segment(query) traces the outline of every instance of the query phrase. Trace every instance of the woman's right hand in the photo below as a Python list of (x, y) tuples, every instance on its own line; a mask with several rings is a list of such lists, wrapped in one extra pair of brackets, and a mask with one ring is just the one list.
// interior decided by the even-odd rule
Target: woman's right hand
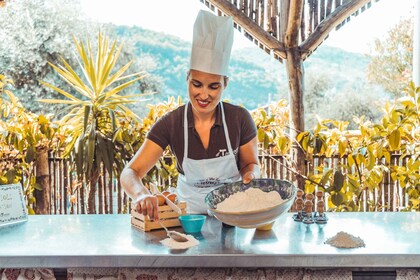
[(157, 197), (150, 194), (143, 194), (139, 196), (132, 202), (133, 209), (134, 208), (138, 213), (142, 213), (144, 216), (148, 216), (150, 220), (155, 220), (155, 221), (159, 220), (158, 213), (158, 199)]

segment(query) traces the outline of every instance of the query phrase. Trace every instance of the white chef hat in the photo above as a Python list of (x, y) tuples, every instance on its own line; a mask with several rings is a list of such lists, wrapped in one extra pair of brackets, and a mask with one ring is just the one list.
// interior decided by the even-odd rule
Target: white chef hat
[(192, 69), (214, 74), (223, 75), (227, 75), (230, 56), (233, 43), (234, 30), (233, 29), (233, 21), (231, 17), (223, 16), (218, 16), (206, 11), (200, 10), (194, 23), (192, 49), (190, 64), (190, 69)]

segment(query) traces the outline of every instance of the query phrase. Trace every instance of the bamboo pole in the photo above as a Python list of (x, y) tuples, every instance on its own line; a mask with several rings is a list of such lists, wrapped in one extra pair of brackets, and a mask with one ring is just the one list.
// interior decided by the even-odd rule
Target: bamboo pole
[(56, 154), (52, 154), (52, 160), (50, 164), (50, 185), (53, 193), (52, 194), (53, 206), (52, 213), (57, 214), (57, 188), (55, 178), (55, 169), (56, 171), (55, 164), (55, 160)]
[(64, 206), (62, 210), (61, 209), (61, 214), (68, 214), (67, 203), (69, 200), (68, 194), (69, 192), (70, 187), (69, 186), (69, 179), (71, 175), (69, 173), (69, 168), (68, 163), (67, 161), (63, 161), (64, 173), (63, 179), (64, 183), (63, 188), (63, 201)]
[(272, 1), (274, 0), (268, 0), (267, 3), (266, 21), (267, 27), (264, 29), (266, 29), (268, 33), (272, 34), (271, 16), (272, 8)]
[(333, 0), (328, 0), (326, 8), (326, 11), (325, 16), (328, 16), (331, 12), (332, 8)]
[(110, 203), (109, 208), (109, 213), (112, 214), (114, 213), (113, 204), (113, 193), (114, 189), (113, 178), (113, 174), (111, 173), (112, 174), (108, 174), (109, 178), (108, 182), (109, 198)]
[(314, 8), (313, 4), (314, 0), (308, 0), (309, 10), (309, 19), (308, 34), (311, 34), (315, 28), (314, 27)]
[(303, 42), (305, 40), (306, 36), (306, 12), (308, 8), (307, 5), (304, 5), (303, 8), (301, 21), (300, 32), (300, 40)]
[(281, 1), (281, 3), (279, 13), (279, 39), (278, 39), (283, 47), (284, 45), (285, 38), (286, 36), (286, 32), (288, 27), (288, 23), (290, 6), (290, 2), (288, 1)]
[(254, 13), (254, 0), (249, 0), (248, 11), (248, 16), (251, 20), (255, 22)]
[(122, 213), (123, 204), (122, 203), (122, 190), (120, 180), (118, 180), (117, 185), (117, 205), (118, 213)]
[(325, 9), (326, 11), (325, 1), (321, 0), (320, 7), (320, 21), (321, 21), (325, 18), (326, 14), (326, 13)]
[(273, 0), (272, 4), (271, 19), (272, 30), (273, 34), (272, 34), (277, 40), (279, 37), (279, 30), (278, 23), (279, 25), (277, 6), (277, 0)]
[(341, 0), (335, 0), (335, 8), (338, 8), (341, 4)]
[(319, 5), (318, 0), (313, 0), (314, 10), (313, 9), (314, 15), (314, 29), (318, 26), (319, 22)]
[(63, 172), (59, 175), (61, 175), (59, 179), (60, 180), (59, 189), (60, 194), (59, 203), (59, 213), (62, 213), (64, 205), (63, 199), (64, 199), (63, 195), (64, 189), (64, 178), (65, 176), (63, 170), (64, 172), (64, 161), (60, 161), (59, 164), (59, 170), (60, 170)]

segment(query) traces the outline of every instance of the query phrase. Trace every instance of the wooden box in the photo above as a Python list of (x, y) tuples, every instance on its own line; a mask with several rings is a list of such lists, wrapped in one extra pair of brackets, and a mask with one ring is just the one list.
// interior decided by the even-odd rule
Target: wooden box
[[(133, 209), (131, 212), (131, 225), (140, 230), (145, 231), (149, 231), (155, 229), (161, 229), (162, 227), (158, 222), (152, 221), (146, 216), (138, 212)], [(172, 227), (181, 226), (180, 222), (178, 218), (180, 215), (173, 210), (167, 205), (163, 205), (159, 207), (158, 213), (161, 223), (168, 228)], [(180, 202), (176, 205), (182, 210), (182, 214), (186, 214), (186, 202)]]

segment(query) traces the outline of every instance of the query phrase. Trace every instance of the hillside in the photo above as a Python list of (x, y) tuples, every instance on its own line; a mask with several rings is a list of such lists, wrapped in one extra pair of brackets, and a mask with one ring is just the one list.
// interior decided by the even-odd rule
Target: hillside
[[(288, 84), (284, 65), (271, 57), (256, 46), (255, 48), (248, 48), (237, 50), (233, 50), (230, 71), (230, 83), (225, 93), (224, 98), (238, 104), (242, 104), (250, 110), (267, 103), (270, 93), (272, 101), (279, 98), (287, 98)], [(186, 86), (185, 79), (189, 63), (190, 43), (169, 35), (148, 30), (138, 27), (116, 26), (117, 33), (135, 46), (136, 55), (141, 59), (145, 56), (152, 57), (155, 61), (155, 68), (150, 70), (150, 74), (160, 76), (162, 81), (162, 89), (155, 97), (153, 103), (166, 100), (168, 96), (181, 96), (186, 97)], [(305, 77), (328, 77), (331, 82), (330, 86), (339, 91), (346, 87), (351, 87), (355, 81), (363, 81), (368, 61), (363, 55), (347, 52), (343, 50), (322, 45), (304, 62)]]

